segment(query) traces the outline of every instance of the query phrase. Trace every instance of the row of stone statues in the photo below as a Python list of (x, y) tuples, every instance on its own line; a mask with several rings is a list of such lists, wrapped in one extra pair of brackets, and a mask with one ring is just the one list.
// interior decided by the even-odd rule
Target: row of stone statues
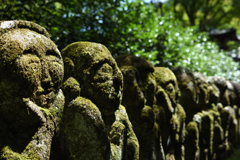
[(0, 21), (0, 28), (0, 155), (0, 159), (19, 159), (86, 160), (198, 160), (216, 160), (224, 159), (240, 142), (239, 112), (240, 84), (236, 82), (227, 81), (222, 77), (207, 77), (200, 73), (194, 72), (182, 67), (176, 67), (171, 70), (163, 67), (155, 67), (145, 59), (129, 55), (119, 56), (114, 59), (106, 47), (100, 44), (89, 42), (76, 42), (69, 45), (60, 52), (51, 40), (47, 31), (42, 27), (31, 21)]

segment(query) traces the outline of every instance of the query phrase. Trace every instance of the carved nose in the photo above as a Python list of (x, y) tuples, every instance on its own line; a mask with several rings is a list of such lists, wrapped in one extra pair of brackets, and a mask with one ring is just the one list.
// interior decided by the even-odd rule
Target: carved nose
[(42, 77), (41, 84), (44, 89), (45, 90), (49, 90), (47, 89), (53, 86), (53, 85), (51, 77), (49, 71), (46, 67), (45, 65), (42, 70)]

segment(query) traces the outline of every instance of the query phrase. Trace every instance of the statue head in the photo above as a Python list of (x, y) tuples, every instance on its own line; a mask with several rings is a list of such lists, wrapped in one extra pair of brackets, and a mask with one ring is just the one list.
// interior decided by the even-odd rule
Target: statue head
[(0, 24), (0, 95), (0, 114), (7, 119), (13, 119), (19, 123), (23, 120), (17, 119), (17, 115), (23, 112), (27, 114), (27, 108), (22, 107), (26, 100), (30, 100), (39, 106), (45, 108), (49, 108), (50, 104), (54, 101), (60, 85), (63, 79), (63, 63), (61, 55), (56, 46), (50, 39), (46, 30), (42, 27), (32, 22), (24, 21), (1, 21)]
[(229, 101), (229, 105), (232, 106), (236, 104), (236, 100), (237, 94), (235, 92), (233, 84), (229, 81), (226, 81), (227, 85), (227, 89)]
[(228, 93), (228, 88), (226, 79), (223, 77), (213, 76), (215, 77), (209, 77), (209, 80), (216, 85), (220, 92), (219, 101), (224, 106), (230, 105), (230, 103)]
[(122, 72), (124, 79), (123, 104), (127, 109), (129, 105), (130, 106), (136, 106), (142, 108), (146, 104), (150, 106), (152, 106), (154, 102), (154, 97), (156, 86), (155, 78), (152, 73), (154, 72), (154, 66), (148, 61), (142, 58), (130, 55), (125, 55), (127, 56), (120, 56), (116, 57), (116, 61), (119, 67)]
[(220, 92), (218, 88), (213, 82), (211, 79), (211, 78), (208, 77), (208, 81), (209, 87), (208, 86), (209, 90), (209, 104), (211, 108), (212, 103), (215, 104), (217, 104), (219, 101), (220, 96)]
[(234, 81), (230, 81), (231, 84), (233, 85), (235, 94), (236, 96), (235, 97), (234, 104), (236, 104), (239, 108), (240, 106), (240, 100), (239, 102), (240, 94), (240, 84), (238, 82)]
[[(172, 71), (170, 69), (162, 67), (155, 67), (154, 75), (156, 80), (157, 86), (156, 97), (158, 97), (158, 91), (162, 89), (166, 92), (172, 104), (172, 107), (175, 107), (177, 105), (179, 96), (180, 96), (180, 92), (178, 86), (176, 77)], [(157, 101), (161, 101), (160, 99), (158, 100), (157, 98)]]
[(206, 76), (198, 72), (194, 72), (195, 82), (198, 87), (200, 92), (199, 95), (199, 103), (197, 104), (200, 108), (204, 109), (202, 108), (205, 107), (209, 102), (210, 95), (209, 94), (209, 86), (208, 81)]
[(81, 96), (85, 97), (89, 99), (94, 103), (95, 103), (102, 113), (104, 115), (110, 115), (114, 113), (117, 109), (121, 103), (123, 83), (123, 79), (122, 74), (117, 65), (114, 59), (108, 49), (104, 45), (90, 42), (76, 42), (69, 45), (62, 50), (62, 55), (64, 60), (65, 70), (65, 78), (73, 77), (80, 83), (81, 87)]
[(183, 67), (176, 67), (172, 69), (172, 70), (176, 77), (178, 82), (178, 86), (181, 92), (181, 95), (179, 99), (179, 103), (184, 107), (191, 106), (195, 106), (199, 101), (199, 89), (197, 85), (196, 84), (195, 79), (193, 73), (189, 70)]

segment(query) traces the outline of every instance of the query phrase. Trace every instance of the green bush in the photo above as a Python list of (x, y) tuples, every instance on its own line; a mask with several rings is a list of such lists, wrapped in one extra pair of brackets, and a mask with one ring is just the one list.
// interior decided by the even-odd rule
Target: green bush
[(234, 80), (239, 82), (240, 73), (239, 68), (239, 63), (233, 61), (231, 57), (227, 55), (225, 51), (219, 49), (218, 45), (214, 42), (210, 42), (208, 35), (204, 32), (197, 32), (197, 27), (183, 27), (179, 21), (173, 20), (172, 14), (168, 14), (161, 18), (166, 23), (162, 23), (162, 27), (167, 32), (165, 42), (164, 42), (166, 47), (164, 51), (164, 55), (167, 60), (166, 66), (172, 67), (177, 66), (181, 66), (191, 69), (189, 70), (200, 72), (208, 76), (220, 76), (224, 77), (229, 80)]

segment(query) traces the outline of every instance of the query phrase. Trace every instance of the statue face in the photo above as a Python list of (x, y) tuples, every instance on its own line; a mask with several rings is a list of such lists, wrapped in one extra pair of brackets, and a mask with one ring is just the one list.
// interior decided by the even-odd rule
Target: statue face
[(235, 103), (236, 95), (236, 94), (234, 90), (234, 85), (233, 87), (232, 83), (229, 82), (231, 81), (227, 81), (227, 89), (228, 93), (227, 91), (228, 95), (227, 93), (229, 101), (229, 105), (233, 106), (236, 102)]
[(153, 106), (155, 93), (156, 89), (156, 83), (155, 78), (151, 72), (147, 71), (140, 71), (140, 76), (138, 80), (137, 78), (139, 89), (140, 87), (140, 91), (137, 92), (143, 92), (145, 100), (146, 100), (146, 105)]
[(69, 76), (74, 77), (80, 83), (81, 87), (81, 96), (85, 97), (89, 99), (94, 103), (95, 103), (102, 113), (104, 115), (108, 115), (113, 114), (118, 108), (120, 104), (122, 97), (123, 79), (122, 74), (119, 69), (116, 63), (111, 54), (106, 47), (100, 44), (88, 42), (77, 42), (67, 46), (62, 52), (65, 61), (68, 60), (72, 61), (73, 67), (72, 67), (66, 63), (66, 70), (74, 69)]
[(178, 77), (179, 87), (181, 92), (181, 96), (179, 102), (181, 105), (186, 106), (194, 105), (198, 103), (199, 101), (199, 89), (195, 83), (194, 79), (195, 78), (191, 77), (185, 73), (182, 73), (180, 77)]
[(133, 109), (133, 112), (136, 107), (140, 109), (144, 107), (145, 104), (149, 106), (153, 106), (156, 87), (156, 83), (155, 78), (152, 73), (153, 73), (154, 69), (151, 63), (141, 58), (133, 56), (120, 56), (115, 59), (120, 67), (124, 77), (124, 84), (123, 105), (127, 107), (127, 110)]
[(209, 81), (212, 81), (210, 82), (216, 85), (216, 86), (219, 90), (220, 91), (219, 102), (222, 103), (223, 106), (226, 106), (230, 104), (229, 99), (228, 93), (228, 89), (226, 88), (228, 88), (226, 79), (223, 77), (209, 77)]
[(14, 30), (5, 34), (7, 40), (4, 42), (3, 48), (10, 48), (15, 52), (13, 56), (16, 56), (12, 66), (14, 71), (12, 71), (11, 76), (8, 77), (8, 81), (2, 80), (6, 83), (14, 84), (11, 90), (17, 93), (12, 93), (12, 96), (18, 96), (24, 98), (29, 98), (38, 105), (43, 107), (49, 104), (53, 100), (55, 96), (55, 92), (61, 82), (63, 78), (63, 63), (62, 58), (55, 44), (48, 38), (35, 32), (25, 29), (17, 29), (19, 30)]
[(56, 98), (58, 91), (59, 84), (62, 82), (63, 76), (63, 62), (60, 54), (55, 44), (48, 38), (42, 35), (27, 29), (15, 29), (2, 35), (0, 42), (2, 45), (0, 49), (1, 62), (5, 68), (1, 68), (0, 83), (0, 115), (4, 120), (10, 124), (10, 128), (19, 132), (40, 124), (40, 119), (37, 113), (39, 108), (31, 108), (39, 106), (43, 108), (49, 108)]
[(198, 86), (200, 92), (199, 97), (199, 101), (198, 106), (200, 107), (204, 107), (207, 103), (208, 105), (209, 99), (209, 85), (206, 77), (200, 73), (198, 72), (194, 72), (195, 81)]
[(128, 107), (128, 111), (132, 106), (136, 106), (142, 108), (144, 107), (145, 102), (145, 98), (144, 93), (142, 90), (144, 86), (143, 87), (142, 81), (137, 78), (138, 77), (140, 76), (135, 67), (131, 66), (125, 66), (121, 67), (121, 69), (122, 73), (123, 71), (124, 78), (123, 103), (124, 106)]
[[(169, 98), (173, 106), (171, 107), (175, 107), (177, 104), (177, 99), (179, 95), (179, 91), (177, 83), (177, 80), (175, 76), (172, 71), (166, 68), (162, 67), (155, 67), (155, 71), (154, 74), (156, 78), (156, 83), (157, 81), (158, 87), (159, 89), (163, 89), (165, 91)], [(157, 94), (156, 97), (158, 97)], [(158, 100), (161, 101), (161, 100), (162, 99)], [(157, 92), (158, 94), (158, 91)]]
[[(115, 61), (112, 57), (112, 56), (106, 53), (102, 54), (102, 58), (95, 61), (96, 62), (91, 69), (92, 74), (90, 74), (89, 79), (90, 84), (87, 82), (90, 87), (90, 89), (91, 99), (98, 105), (103, 109), (101, 110), (107, 114), (110, 114), (116, 110), (120, 104), (122, 96), (123, 80), (122, 74), (117, 65)], [(96, 93), (96, 95), (93, 94)]]
[(213, 83), (210, 82), (208, 83), (209, 85), (208, 89), (209, 87), (209, 103), (211, 106), (212, 103), (216, 104), (219, 100), (220, 94), (220, 92), (216, 85)]

